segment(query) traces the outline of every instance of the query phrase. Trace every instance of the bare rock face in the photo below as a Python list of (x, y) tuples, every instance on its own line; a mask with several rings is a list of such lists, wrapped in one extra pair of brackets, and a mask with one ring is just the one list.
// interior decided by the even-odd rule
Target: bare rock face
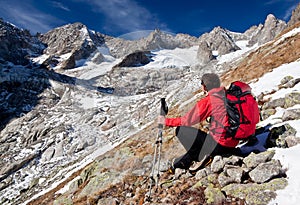
[(151, 52), (149, 51), (138, 51), (131, 54), (130, 54), (123, 59), (122, 62), (121, 62), (114, 67), (134, 67), (144, 65), (149, 63), (151, 59), (150, 58)]
[(179, 34), (175, 36), (172, 35), (167, 33), (161, 32), (161, 31), (157, 29), (150, 33), (150, 35), (145, 39), (141, 39), (141, 43), (144, 44), (145, 48), (149, 50), (152, 50), (160, 48), (170, 49), (181, 48), (186, 48), (190, 47), (198, 42), (198, 39), (194, 37), (194, 38), (186, 34)]
[[(210, 50), (219, 52), (218, 53), (218, 55), (223, 55), (240, 49), (234, 42), (232, 38), (226, 30), (220, 27), (215, 27), (210, 33), (206, 33), (202, 35), (199, 39), (201, 40), (199, 41), (205, 41), (210, 49)], [(204, 47), (199, 47), (200, 51), (197, 52), (200, 53), (202, 48)]]
[(249, 45), (253, 45), (256, 43), (258, 43), (258, 45), (261, 45), (273, 39), (282, 31), (287, 27), (287, 25), (284, 21), (277, 19), (276, 18), (273, 14), (269, 14), (266, 19), (264, 25), (259, 25), (253, 33), (252, 32), (253, 35), (250, 41), (249, 40)]
[(67, 69), (74, 68), (76, 60), (85, 59), (89, 57), (97, 48), (99, 46), (104, 42), (104, 38), (101, 34), (89, 31), (86, 26), (80, 23), (75, 23), (73, 24), (69, 24), (52, 30), (43, 35), (41, 35), (40, 40), (48, 46), (44, 51), (44, 54), (51, 56), (60, 56), (68, 54), (70, 55), (65, 59), (59, 59), (60, 63), (62, 69)]
[(288, 25), (289, 27), (292, 26), (300, 21), (300, 4), (298, 4), (298, 5), (292, 13), (291, 19), (289, 20)]
[(30, 63), (28, 56), (31, 52), (31, 55), (40, 55), (44, 47), (43, 43), (38, 42), (37, 38), (30, 35), (29, 31), (20, 29), (0, 19), (0, 63), (4, 63), (7, 61), (11, 62), (17, 65), (26, 65)]
[(75, 67), (76, 66), (75, 55), (74, 53), (72, 56), (71, 54), (71, 56), (61, 63), (61, 67), (64, 69), (71, 69)]
[(255, 36), (257, 36), (260, 31), (261, 29), (262, 31), (263, 24), (258, 24), (260, 25), (255, 25), (250, 27), (249, 29), (244, 32), (244, 35), (247, 36), (248, 41), (250, 39), (254, 40), (253, 41), (253, 42), (250, 41), (251, 44), (250, 45), (251, 47), (254, 43), (255, 45), (254, 39), (251, 39)]
[(119, 38), (106, 38), (106, 45), (109, 47), (111, 55), (117, 58), (123, 57), (131, 53), (139, 51), (144, 51), (160, 49), (167, 49), (184, 48), (188, 48), (192, 46), (198, 45), (199, 40), (195, 37), (191, 36), (187, 34), (180, 34), (174, 35), (160, 31), (159, 29), (156, 29), (147, 36), (147, 37), (132, 41)]
[(207, 43), (204, 41), (202, 41), (199, 46), (197, 53), (197, 59), (199, 60), (199, 64), (204, 65), (208, 63), (209, 62), (214, 59), (214, 57), (212, 53), (212, 51), (209, 47)]

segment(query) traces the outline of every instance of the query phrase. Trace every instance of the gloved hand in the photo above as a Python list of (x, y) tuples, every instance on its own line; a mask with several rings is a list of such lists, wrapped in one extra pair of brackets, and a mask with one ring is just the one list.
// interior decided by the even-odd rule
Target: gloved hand
[(158, 121), (158, 125), (159, 124), (165, 125), (165, 116), (159, 115), (157, 121)]

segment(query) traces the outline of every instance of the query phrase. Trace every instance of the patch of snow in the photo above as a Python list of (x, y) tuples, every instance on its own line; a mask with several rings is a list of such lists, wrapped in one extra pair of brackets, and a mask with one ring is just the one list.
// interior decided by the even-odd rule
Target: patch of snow
[(212, 53), (213, 56), (218, 56), (219, 54), (220, 53), (216, 50), (212, 51)]
[(224, 63), (234, 61), (232, 60), (237, 59), (239, 58), (244, 54), (250, 51), (255, 49), (257, 46), (255, 45), (251, 47), (244, 46), (244, 43), (246, 43), (242, 41), (238, 44), (241, 45), (241, 50), (238, 50), (234, 52), (223, 55), (217, 57), (218, 63), (216, 64), (222, 64)]
[(113, 66), (117, 64), (119, 61), (117, 60), (112, 63), (110, 62), (103, 62), (100, 64), (98, 64), (98, 65), (91, 62), (87, 62), (87, 65), (80, 68), (80, 69), (84, 69), (86, 70), (83, 74), (78, 77), (81, 79), (83, 79), (88, 80), (105, 74), (111, 70)]
[(83, 29), (82, 27), (80, 31), (83, 38), (90, 42), (93, 42), (89, 35), (88, 29), (85, 27), (83, 27)]
[(241, 41), (236, 41), (235, 44), (240, 48), (243, 50), (247, 50), (249, 48), (247, 46), (249, 41), (247, 40), (239, 40)]
[(38, 57), (37, 57), (30, 59), (34, 62), (32, 63), (41, 64), (48, 58), (49, 58), (49, 55), (45, 54), (42, 55)]
[(155, 55), (152, 58), (153, 61), (142, 67), (145, 68), (183, 68), (187, 66), (191, 66), (196, 64), (198, 63), (197, 56), (198, 46), (193, 46), (193, 47), (186, 49), (177, 48), (172, 50), (162, 49), (164, 50), (154, 51), (151, 52)]
[[(276, 152), (274, 158), (279, 159), (283, 166), (283, 167), (287, 169), (287, 176), (288, 184), (286, 188), (282, 190), (277, 191), (277, 197), (269, 203), (270, 205), (285, 204), (295, 205), (299, 204), (300, 198), (300, 182), (299, 178), (300, 168), (300, 164), (297, 163), (300, 152), (300, 145), (289, 148), (275, 148)], [(277, 91), (281, 80), (286, 76), (292, 76), (295, 78), (299, 78), (300, 74), (299, 70), (300, 64), (299, 60), (291, 63), (282, 65), (276, 68), (271, 72), (267, 73), (261, 77), (258, 81), (249, 85), (252, 87), (252, 91), (257, 95), (261, 93), (268, 92), (275, 90)], [(275, 114), (259, 124), (279, 123), (275, 125), (277, 126), (288, 123), (297, 130), (296, 137), (300, 137), (300, 120), (294, 120), (283, 122), (279, 120), (286, 109), (282, 108), (277, 108)], [(293, 91), (300, 92), (300, 86), (299, 84), (294, 87), (286, 89), (282, 89), (275, 93), (270, 95), (270, 97), (275, 98), (284, 97), (284, 95)], [(299, 108), (299, 105), (298, 105), (287, 109)]]
[[(279, 159), (284, 168), (288, 169), (287, 170), (286, 174), (287, 174), (288, 185), (285, 189), (276, 191), (277, 197), (268, 204), (271, 205), (277, 205), (282, 204), (297, 205), (299, 204), (300, 196), (300, 179), (299, 181), (300, 166), (298, 162), (299, 160), (300, 149), (300, 145), (298, 144), (299, 145), (286, 149), (280, 148), (276, 148), (276, 153), (274, 157), (275, 159)], [(299, 129), (300, 125), (300, 120), (295, 124)]]
[(284, 41), (285, 39), (296, 35), (300, 33), (300, 27), (296, 27), (298, 28), (295, 28), (292, 30), (281, 36), (281, 38), (275, 42), (275, 45), (277, 45)]
[(101, 47), (97, 47), (98, 51), (103, 55), (106, 56), (104, 55), (109, 56), (107, 55), (111, 56), (110, 52), (108, 47), (102, 46)]
[[(278, 91), (278, 85), (280, 85), (280, 81), (286, 76), (292, 76), (295, 78), (299, 78), (300, 76), (299, 68), (300, 66), (300, 61), (296, 61), (291, 63), (282, 65), (275, 69), (271, 72), (267, 73), (261, 77), (258, 81), (252, 84), (250, 84), (253, 93), (257, 96), (261, 93), (268, 93), (274, 90)], [(286, 92), (296, 89), (299, 91), (299, 85), (297, 85), (297, 86), (291, 89), (283, 89), (278, 94), (277, 92), (272, 95), (277, 98), (279, 97), (283, 97)]]
[(88, 59), (79, 59), (81, 60), (76, 60), (75, 66), (77, 67), (81, 67), (84, 66), (87, 60)]

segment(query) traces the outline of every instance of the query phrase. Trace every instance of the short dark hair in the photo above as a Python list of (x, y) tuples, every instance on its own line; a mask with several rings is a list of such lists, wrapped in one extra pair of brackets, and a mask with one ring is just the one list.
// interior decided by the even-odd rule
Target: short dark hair
[(214, 73), (206, 73), (202, 76), (202, 80), (201, 83), (205, 85), (205, 86), (208, 91), (214, 88), (220, 87), (220, 79), (218, 75)]

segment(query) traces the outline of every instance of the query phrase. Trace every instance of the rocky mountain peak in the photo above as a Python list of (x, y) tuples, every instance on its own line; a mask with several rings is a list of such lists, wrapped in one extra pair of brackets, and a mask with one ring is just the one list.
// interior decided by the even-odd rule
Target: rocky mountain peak
[(269, 14), (266, 19), (264, 25), (265, 30), (264, 31), (266, 39), (265, 37), (264, 41), (266, 42), (271, 40), (277, 35), (284, 29), (287, 27), (286, 22), (285, 22), (281, 20), (276, 18), (273, 14)]
[(28, 56), (28, 52), (29, 53), (34, 56), (36, 55), (40, 55), (44, 47), (42, 43), (38, 42), (37, 38), (32, 36), (28, 30), (24, 30), (17, 27), (0, 19), (0, 43), (1, 41), (0, 48), (0, 64), (6, 64), (7, 62), (11, 62), (15, 64), (26, 65), (30, 63)]
[(105, 43), (109, 49), (111, 54), (112, 55), (117, 58), (124, 57), (138, 51), (145, 51), (161, 49), (188, 48), (192, 46), (198, 45), (199, 41), (198, 38), (191, 36), (187, 34), (182, 34), (172, 35), (174, 34), (164, 32), (158, 29), (153, 30), (147, 37), (132, 41), (119, 38), (114, 38), (106, 39)]
[(200, 43), (197, 56), (200, 62), (200, 64), (206, 64), (211, 60), (213, 59), (212, 52), (215, 51), (217, 55), (223, 55), (240, 49), (235, 43), (233, 39), (227, 30), (220, 27), (215, 27), (211, 32), (203, 34), (199, 39), (201, 43)]
[(215, 27), (210, 33), (216, 35), (220, 33), (226, 33), (227, 30), (219, 26)]
[(71, 24), (68, 24), (64, 26), (56, 28), (50, 31), (45, 34), (40, 36), (40, 40), (48, 46), (44, 51), (45, 54), (50, 55), (45, 64), (46, 66), (54, 62), (52, 59), (62, 55), (69, 54), (67, 58), (63, 59), (59, 59), (56, 63), (60, 63), (61, 67), (64, 69), (74, 68), (76, 64), (75, 60), (85, 59), (89, 57), (97, 48), (99, 46), (104, 42), (104, 36), (98, 33), (93, 32), (89, 30), (86, 26), (81, 23), (75, 23)]
[(166, 35), (170, 35), (172, 34), (168, 34), (164, 32), (163, 33), (160, 29), (156, 29), (150, 33), (147, 38), (148, 39), (159, 37), (166, 36)]
[(258, 43), (258, 45), (261, 45), (275, 38), (280, 32), (284, 30), (287, 26), (286, 22), (276, 18), (273, 14), (269, 14), (266, 19), (263, 25), (260, 24), (254, 31), (252, 27), (252, 37), (250, 41), (249, 40), (249, 45), (253, 45), (256, 43)]
[(172, 35), (161, 31), (159, 29), (155, 29), (154, 31), (150, 33), (148, 37), (144, 40), (145, 39), (141, 39), (141, 42), (146, 46), (144, 47), (151, 49), (149, 50), (153, 50), (159, 48), (163, 48), (172, 49), (178, 46), (168, 42), (172, 41), (173, 37)]
[(191, 47), (193, 45), (197, 45), (198, 43), (198, 39), (187, 34), (179, 34), (177, 35), (169, 33), (163, 32), (159, 29), (155, 29), (154, 31), (150, 33), (148, 37), (145, 39), (140, 39), (140, 43), (143, 44), (147, 51), (148, 50), (153, 50), (162, 48), (166, 49), (185, 48)]
[(300, 21), (300, 4), (298, 4), (298, 5), (295, 9), (294, 11), (293, 9), (292, 15), (288, 23), (288, 26), (291, 26), (295, 24)]
[(201, 40), (205, 40), (213, 51), (217, 51), (219, 55), (227, 54), (227, 53), (235, 51), (240, 49), (235, 43), (231, 36), (230, 35), (227, 30), (220, 27), (216, 27), (208, 34), (204, 35), (200, 37)]

